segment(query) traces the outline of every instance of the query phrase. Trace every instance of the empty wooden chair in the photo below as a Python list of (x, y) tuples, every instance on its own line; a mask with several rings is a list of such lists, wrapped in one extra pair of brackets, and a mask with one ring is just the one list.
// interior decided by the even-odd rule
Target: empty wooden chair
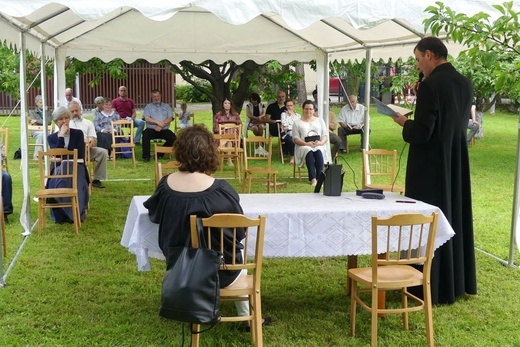
[(113, 167), (116, 168), (116, 159), (118, 155), (125, 155), (130, 154), (132, 159), (133, 167), (136, 168), (135, 150), (134, 137), (134, 125), (133, 120), (120, 120), (111, 122), (112, 132), (112, 147)]
[[(437, 228), (438, 212), (427, 216), (417, 213), (408, 213), (406, 214), (398, 214), (388, 218), (372, 217), (372, 250), (371, 267), (348, 269), (348, 276), (351, 281), (351, 335), (355, 337), (356, 313), (357, 304), (371, 313), (371, 346), (377, 346), (378, 315), (390, 313), (402, 314), (404, 329), (408, 331), (408, 312), (424, 310), (425, 316), (427, 341), (428, 345), (433, 346), (433, 328), (430, 280), (431, 263), (433, 256), (435, 236)], [(393, 308), (387, 308), (379, 304), (380, 297), (378, 291), (400, 291), (401, 297), (401, 307)], [(413, 286), (422, 286), (424, 300), (408, 292), (408, 288)], [(371, 304), (365, 303), (358, 293), (371, 292)], [(423, 272), (411, 266), (413, 264), (423, 264)], [(408, 306), (408, 299), (413, 301), (416, 305)]]
[(241, 147), (241, 142), (242, 134), (240, 125), (229, 123), (219, 125), (219, 134), (213, 134), (218, 144), (218, 151), (221, 163), (221, 170), (223, 170), (225, 159), (231, 159), (234, 165), (234, 177), (240, 180), (241, 176), (242, 156), (243, 150)]
[[(237, 271), (246, 270), (248, 274), (239, 276), (236, 281), (227, 287), (220, 289), (220, 301), (248, 301), (250, 311), (248, 316), (231, 316), (221, 317), (220, 322), (250, 322), (251, 328), (251, 336), (254, 346), (259, 347), (263, 346), (261, 299), (261, 280), (264, 240), (266, 217), (250, 218), (240, 214), (216, 214), (210, 217), (200, 219), (203, 227), (202, 232), (207, 243), (207, 247), (224, 253), (224, 242), (220, 242), (219, 248), (212, 246), (212, 240), (222, 240), (225, 235), (232, 235), (232, 246), (240, 241), (244, 246), (242, 257), (243, 263), (236, 257), (236, 252), (231, 252), (231, 261), (221, 265), (220, 271)], [(192, 247), (196, 248), (200, 247), (199, 236), (199, 231), (197, 227), (197, 216), (191, 214), (190, 218)], [(192, 347), (199, 346), (200, 334), (192, 333)], [(200, 325), (193, 324), (193, 331), (200, 331)], [(241, 236), (243, 230), (245, 237), (241, 240), (236, 238)]]
[(373, 149), (371, 150), (362, 150), (363, 168), (363, 188), (374, 188), (381, 189), (385, 191), (397, 192), (403, 195), (405, 188), (395, 184), (396, 176), (396, 160), (397, 150)]
[[(267, 186), (267, 190), (268, 194), (272, 185), (275, 194), (277, 190), (277, 178), (278, 170), (271, 168), (272, 144), (272, 137), (267, 138), (260, 136), (252, 136), (254, 137), (244, 138), (244, 179), (242, 187), (242, 193), (246, 192), (246, 185), (250, 194), (251, 190), (251, 186), (252, 182), (264, 182)], [(261, 151), (257, 150), (261, 147)]]

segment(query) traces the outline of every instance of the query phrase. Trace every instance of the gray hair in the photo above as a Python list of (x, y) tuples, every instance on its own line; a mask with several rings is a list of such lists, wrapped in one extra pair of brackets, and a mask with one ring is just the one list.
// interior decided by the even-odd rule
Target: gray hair
[(35, 105), (38, 101), (42, 101), (43, 100), (41, 95), (36, 95), (35, 98)]
[(52, 117), (53, 121), (55, 121), (59, 118), (65, 115), (70, 119), (71, 118), (71, 114), (68, 109), (64, 106), (59, 106), (59, 107), (55, 109), (52, 113)]
[(72, 105), (76, 105), (80, 107), (81, 110), (81, 107), (78, 101), (74, 100), (73, 100), (68, 103), (68, 107), (69, 109)]
[(104, 97), (100, 96), (99, 96), (95, 98), (94, 101), (95, 104), (102, 103), (104, 103), (105, 99)]

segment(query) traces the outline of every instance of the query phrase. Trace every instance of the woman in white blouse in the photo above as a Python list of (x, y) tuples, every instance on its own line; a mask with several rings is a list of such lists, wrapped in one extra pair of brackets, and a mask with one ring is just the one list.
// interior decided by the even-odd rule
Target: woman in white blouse
[(302, 117), (294, 111), (295, 104), (293, 99), (289, 98), (285, 101), (286, 112), (285, 110), (281, 115), (281, 119), (282, 127), (281, 138), (284, 142), (283, 148), (283, 152), (290, 155), (291, 157), (289, 164), (294, 165), (294, 154), (295, 146), (292, 135), (292, 131), (293, 125), (295, 121), (300, 119)]
[(305, 164), (307, 165), (309, 180), (312, 186), (316, 185), (318, 175), (324, 170), (324, 152), (328, 137), (328, 130), (323, 120), (315, 116), (313, 100), (306, 100), (303, 104), (303, 117), (294, 122), (292, 129), (293, 140), (295, 144), (295, 155), (296, 163), (300, 168)]

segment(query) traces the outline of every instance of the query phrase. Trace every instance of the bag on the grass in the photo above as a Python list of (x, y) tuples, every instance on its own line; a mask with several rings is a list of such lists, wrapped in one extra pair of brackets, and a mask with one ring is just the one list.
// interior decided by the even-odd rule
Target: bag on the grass
[(216, 324), (219, 319), (220, 292), (218, 271), (223, 258), (222, 253), (208, 248), (190, 248), (190, 238), (188, 238), (187, 244), (183, 247), (170, 247), (168, 253), (168, 264), (162, 287), (162, 295), (160, 315), (173, 320), (197, 324)]
[(23, 158), (22, 157), (21, 148), (18, 148), (14, 153), (13, 159), (15, 160)]
[[(130, 159), (132, 158), (132, 154), (131, 149), (130, 147), (122, 147), (121, 150), (121, 158), (124, 159)], [(130, 142), (128, 139), (124, 138), (120, 140), (124, 143), (128, 143)]]
[(324, 171), (320, 173), (317, 184), (315, 188), (315, 193), (319, 193), (323, 183), (324, 189), (324, 195), (331, 196), (340, 196), (342, 191), (344, 175), (343, 168), (341, 164), (326, 164)]

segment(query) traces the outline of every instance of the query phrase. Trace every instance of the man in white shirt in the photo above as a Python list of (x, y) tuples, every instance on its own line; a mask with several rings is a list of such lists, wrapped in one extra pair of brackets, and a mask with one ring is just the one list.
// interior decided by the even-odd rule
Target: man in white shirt
[(106, 188), (101, 182), (101, 180), (106, 180), (107, 176), (107, 169), (106, 167), (108, 154), (106, 149), (98, 147), (94, 147), (94, 142), (97, 137), (93, 123), (89, 120), (82, 118), (82, 114), (79, 103), (71, 101), (68, 107), (72, 118), (69, 124), (70, 128), (81, 130), (83, 133), (90, 152), (90, 159), (95, 162), (94, 174), (94, 178), (92, 182), (92, 186), (98, 188)]
[(75, 101), (79, 106), (82, 113), (83, 109), (82, 104), (79, 98), (73, 96), (73, 92), (71, 88), (67, 88), (65, 91), (65, 98), (66, 98), (64, 106), (68, 108), (69, 105), (71, 101)]
[(349, 103), (342, 108), (340, 112), (338, 117), (338, 121), (340, 125), (338, 132), (338, 134), (342, 141), (342, 145), (339, 150), (343, 153), (347, 153), (347, 136), (351, 134), (361, 134), (361, 148), (363, 147), (364, 133), (364, 119), (365, 107), (362, 105), (357, 103), (357, 95), (349, 95)]

